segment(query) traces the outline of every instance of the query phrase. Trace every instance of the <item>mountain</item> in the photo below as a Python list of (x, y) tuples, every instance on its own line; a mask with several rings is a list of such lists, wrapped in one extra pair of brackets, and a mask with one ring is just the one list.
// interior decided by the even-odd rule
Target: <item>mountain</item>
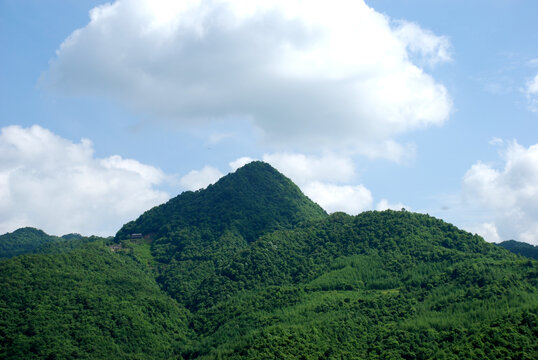
[(342, 213), (327, 215), (288, 179), (267, 164), (256, 161), (228, 175), (206, 189), (184, 193), (123, 226), (113, 239), (94, 239), (78, 246), (44, 254), (22, 255), (0, 263), (0, 327), (0, 358), (111, 358), (256, 359), (418, 359), (503, 358), (534, 359), (538, 357), (538, 261), (522, 258), (431, 216), (404, 211), (368, 211), (353, 217)]
[(517, 254), (538, 260), (538, 247), (527, 243), (513, 240), (507, 240), (509, 241), (504, 241), (496, 245), (500, 246), (516, 254)]
[(131, 234), (138, 233), (155, 238), (160, 238), (180, 229), (189, 228), (207, 232), (210, 237), (230, 232), (242, 237), (247, 243), (256, 240), (261, 234), (283, 228), (290, 228), (304, 221), (321, 219), (327, 215), (324, 210), (305, 196), (296, 185), (268, 164), (258, 161), (249, 163), (235, 172), (222, 178), (216, 183), (196, 192), (187, 191), (165, 203), (146, 212), (136, 220), (123, 226), (117, 234), (116, 239), (128, 239)]
[(47, 234), (41, 230), (29, 227), (25, 227), (3, 235), (0, 235), (0, 259), (5, 258), (10, 258), (22, 254), (35, 252), (40, 247), (48, 243), (60, 241), (62, 239)]
[[(190, 309), (212, 303), (218, 299), (204, 296), (204, 284), (218, 274), (240, 250), (246, 248), (262, 235), (280, 229), (290, 229), (302, 223), (324, 219), (327, 215), (324, 210), (305, 196), (294, 183), (269, 165), (260, 161), (249, 163), (235, 172), (222, 178), (216, 183), (196, 192), (185, 192), (164, 204), (146, 212), (136, 220), (123, 226), (115, 237), (116, 241), (128, 240), (132, 234), (140, 234), (151, 242), (151, 253), (159, 270), (158, 280), (167, 292)], [(219, 293), (218, 297), (225, 297), (229, 294)]]

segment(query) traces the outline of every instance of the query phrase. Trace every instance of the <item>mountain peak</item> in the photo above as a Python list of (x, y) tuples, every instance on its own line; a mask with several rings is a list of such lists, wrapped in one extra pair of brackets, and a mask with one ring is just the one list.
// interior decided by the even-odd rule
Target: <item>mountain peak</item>
[(268, 173), (275, 175), (273, 176), (286, 177), (276, 169), (267, 163), (262, 161), (257, 160), (246, 164), (236, 170), (234, 173), (244, 173), (259, 174), (263, 173), (270, 174)]
[(264, 233), (282, 228), (290, 228), (304, 221), (324, 218), (327, 214), (323, 209), (306, 197), (293, 182), (268, 164), (260, 161), (254, 161), (223, 177), (214, 184), (195, 192), (185, 192), (163, 204), (148, 211), (139, 217), (136, 221), (126, 224), (116, 235), (117, 240), (129, 238), (130, 234), (141, 234), (145, 236), (160, 237), (174, 230), (194, 227), (199, 229), (204, 228), (220, 234), (226, 231), (238, 232), (249, 243)]
[(50, 236), (43, 231), (43, 230), (32, 227), (24, 227), (22, 228), (17, 229), (10, 234), (15, 235), (26, 235), (30, 234), (38, 236)]
[(3, 235), (0, 235), (0, 258), (8, 258), (19, 255), (32, 252), (41, 246), (49, 242), (58, 240), (57, 237), (48, 235), (42, 230), (31, 227), (24, 227), (16, 230), (11, 233), (7, 233)]
[(263, 171), (263, 170), (267, 171), (271, 171), (275, 173), (280, 173), (276, 169), (269, 164), (265, 162), (257, 160), (248, 163), (237, 169), (236, 172), (239, 171)]

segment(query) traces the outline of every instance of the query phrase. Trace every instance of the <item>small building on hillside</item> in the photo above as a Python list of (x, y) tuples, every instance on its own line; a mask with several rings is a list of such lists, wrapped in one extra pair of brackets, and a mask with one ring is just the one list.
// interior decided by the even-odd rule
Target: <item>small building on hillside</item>
[(110, 246), (109, 245), (110, 250), (114, 252), (121, 250), (123, 248), (121, 244), (115, 244)]

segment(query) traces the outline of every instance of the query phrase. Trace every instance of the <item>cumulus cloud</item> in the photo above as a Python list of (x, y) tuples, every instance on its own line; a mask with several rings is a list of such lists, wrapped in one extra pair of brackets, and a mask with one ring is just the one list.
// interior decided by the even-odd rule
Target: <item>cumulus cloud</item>
[(233, 172), (234, 171), (235, 171), (241, 167), (253, 161), (255, 161), (255, 159), (248, 157), (241, 157), (229, 163), (229, 165)]
[(507, 144), (502, 153), (502, 165), (496, 166), (479, 162), (473, 165), (466, 173), (463, 179), (464, 195), (468, 201), (477, 202), (487, 212), (492, 214), (496, 231), (498, 231), (498, 238), (506, 240), (513, 239), (538, 244), (538, 143), (527, 148), (514, 141)]
[(379, 146), (380, 142), (393, 145), (397, 136), (413, 130), (445, 123), (451, 111), (452, 103), (445, 87), (424, 71), (422, 64), (433, 65), (450, 60), (449, 41), (413, 23), (394, 21), (366, 5), (363, 0), (313, 1), (285, 0), (260, 1), (226, 0), (173, 1), (165, 0), (118, 0), (93, 8), (88, 25), (73, 32), (61, 45), (47, 72), (41, 78), (41, 86), (67, 94), (89, 94), (110, 97), (135, 111), (187, 125), (199, 124), (225, 119), (247, 120), (263, 134), (265, 141), (294, 151), (315, 148), (340, 148), (393, 158), (385, 152), (396, 147)]
[(526, 94), (529, 102), (529, 106), (532, 112), (538, 112), (538, 73), (533, 79), (528, 82), (525, 91)]
[(331, 213), (339, 211), (354, 215), (359, 213), (372, 207), (373, 198), (371, 192), (362, 185), (357, 185), (353, 186), (347, 185), (337, 185), (318, 182), (315, 181), (305, 184), (302, 189), (307, 196), (327, 211)]
[(421, 27), (414, 23), (403, 21), (398, 21), (399, 26), (395, 29), (395, 33), (409, 49), (411, 54), (416, 54), (419, 58), (418, 60), (432, 66), (451, 60), (450, 49), (451, 45), (449, 39), (445, 36), (437, 36), (429, 30), (422, 29)]
[(191, 171), (180, 179), (180, 184), (184, 189), (193, 191), (205, 188), (209, 185), (214, 183), (220, 179), (223, 175), (219, 170), (210, 166), (206, 166), (200, 170), (193, 170)]
[(29, 128), (10, 126), (2, 128), (0, 135), (0, 233), (8, 232), (23, 226), (34, 226), (53, 234), (61, 234), (73, 232), (101, 235), (113, 235), (121, 225), (137, 216), (143, 211), (168, 199), (169, 195), (156, 187), (168, 179), (160, 169), (129, 159), (124, 159), (117, 155), (101, 159), (94, 157), (92, 142), (84, 138), (80, 143), (74, 143), (57, 135), (46, 129), (36, 125)]
[(300, 184), (304, 184), (310, 181), (345, 182), (352, 180), (355, 175), (355, 168), (351, 159), (345, 157), (333, 155), (317, 156), (308, 156), (304, 154), (296, 153), (275, 153), (263, 155), (263, 160), (285, 174), (296, 183)]

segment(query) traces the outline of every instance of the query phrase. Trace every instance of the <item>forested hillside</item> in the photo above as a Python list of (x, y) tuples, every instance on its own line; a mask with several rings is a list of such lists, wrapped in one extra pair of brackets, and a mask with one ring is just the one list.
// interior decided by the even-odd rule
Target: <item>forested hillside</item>
[[(279, 353), (284, 358), (300, 358), (304, 353), (316, 358), (329, 356), (351, 358), (492, 358), (507, 357), (531, 358), (537, 354), (538, 269), (536, 262), (518, 259), (511, 254), (485, 242), (481, 239), (428, 216), (403, 212), (386, 211), (364, 213), (355, 217), (337, 213), (325, 220), (297, 230), (276, 232), (260, 238), (252, 247), (239, 253), (204, 289), (203, 298), (213, 299), (216, 304), (194, 313), (195, 329), (203, 338), (193, 357), (204, 354), (211, 358), (222, 355), (228, 358), (259, 358)], [(221, 291), (237, 293), (231, 300), (219, 300)]]
[(140, 358), (167, 359), (176, 358), (186, 343), (188, 330), (185, 309), (161, 291), (151, 275), (131, 258), (113, 253), (101, 242), (94, 242), (70, 251), (52, 254), (23, 255), (0, 263), (0, 281), (2, 285), (0, 292), (0, 359), (109, 359)]
[(187, 192), (143, 214), (140, 218), (125, 225), (113, 240), (94, 238), (47, 248), (40, 254), (18, 256), (0, 263), (0, 272), (4, 286), (0, 292), (0, 358), (141, 358), (228, 359), (387, 359), (538, 358), (538, 261), (525, 259), (431, 216), (403, 211), (365, 212), (354, 217), (341, 213), (329, 215), (302, 194), (292, 182), (265, 163), (253, 162), (202, 191)]

